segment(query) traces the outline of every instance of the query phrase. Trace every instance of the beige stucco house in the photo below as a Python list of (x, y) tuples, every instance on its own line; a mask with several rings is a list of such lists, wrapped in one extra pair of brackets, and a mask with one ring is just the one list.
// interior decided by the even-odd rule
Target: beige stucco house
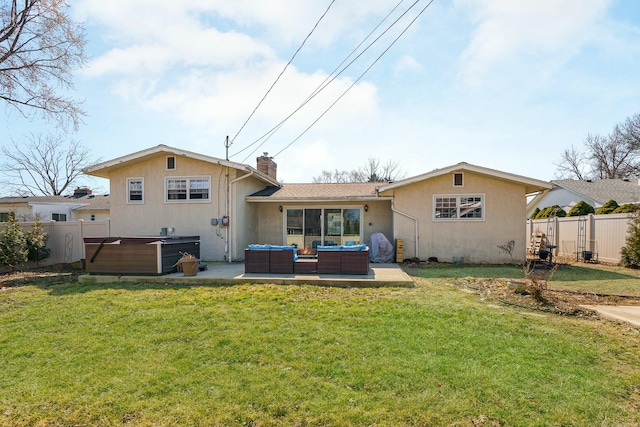
[(257, 229), (258, 217), (257, 207), (245, 203), (245, 197), (270, 185), (279, 185), (272, 171), (273, 177), (249, 166), (163, 145), (154, 147), (91, 166), (83, 171), (88, 174), (108, 179), (110, 183), (110, 215), (112, 236), (154, 236), (165, 232), (185, 236), (201, 236), (200, 255), (204, 260), (234, 260), (242, 257), (244, 248), (258, 239)]
[(454, 165), (400, 181), (380, 186), (378, 191), (381, 196), (390, 198), (394, 229), (394, 238), (403, 238), (405, 256), (423, 259), (435, 257), (442, 261), (451, 262), (454, 258), (473, 263), (492, 263), (511, 262), (510, 257), (498, 248), (514, 241), (514, 261), (524, 261), (528, 240), (522, 226), (526, 210), (526, 195), (550, 188), (549, 183), (509, 173), (464, 163)]
[(266, 155), (257, 158), (257, 168), (162, 145), (155, 147), (86, 168), (85, 173), (109, 179), (111, 199), (111, 232), (113, 236), (157, 235), (167, 230), (178, 235), (199, 235), (201, 240), (201, 257), (206, 260), (243, 260), (245, 247), (250, 243), (293, 244), (300, 250), (314, 251), (317, 245), (330, 245), (367, 243), (373, 233), (383, 233), (390, 241), (403, 240), (404, 258), (436, 259), (451, 262), (454, 258), (475, 263), (512, 262), (497, 246), (515, 241), (514, 260), (524, 260), (526, 248), (525, 226), (526, 195), (551, 188), (549, 183), (517, 175), (463, 163), (392, 183), (306, 184), (284, 184), (277, 181), (275, 162)]

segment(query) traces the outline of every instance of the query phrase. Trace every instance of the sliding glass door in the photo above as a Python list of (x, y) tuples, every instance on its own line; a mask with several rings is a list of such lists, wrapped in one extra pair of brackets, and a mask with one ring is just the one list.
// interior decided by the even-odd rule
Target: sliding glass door
[(287, 208), (285, 212), (286, 236), (286, 244), (296, 246), (299, 250), (303, 250), (308, 253), (315, 253), (317, 245), (339, 245), (360, 244), (361, 236), (361, 208)]

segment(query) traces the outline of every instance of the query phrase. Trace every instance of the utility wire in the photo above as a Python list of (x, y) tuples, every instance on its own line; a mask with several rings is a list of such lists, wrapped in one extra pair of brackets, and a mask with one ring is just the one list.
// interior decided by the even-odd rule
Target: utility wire
[(328, 7), (318, 20), (312, 29), (309, 33), (305, 38), (302, 43), (285, 66), (262, 98), (249, 116), (232, 139), (231, 144), (234, 142), (237, 137), (247, 124), (256, 112), (266, 98), (284, 73), (305, 44), (317, 27), (322, 20), (326, 15), (336, 0), (332, 0)]
[(301, 103), (297, 108), (271, 129), (246, 147), (233, 154), (232, 157), (248, 149), (259, 142), (264, 139), (264, 141), (253, 150), (242, 162), (246, 161), (255, 151), (267, 142), (280, 127), (289, 119), (344, 72), (357, 60), (375, 44), (385, 34), (403, 18), (420, 0), (417, 0), (395, 20), (361, 52), (341, 70), (336, 74), (336, 72), (375, 32), (405, 0), (401, 0), (376, 26), (345, 58), (325, 79), (323, 82), (314, 89), (304, 102)]
[(343, 93), (313, 122), (296, 138), (272, 157), (276, 157), (295, 143), (309, 130), (345, 95), (381, 58), (398, 40), (413, 24), (435, 0), (430, 0), (427, 4), (414, 18), (409, 24), (394, 40), (376, 59)]

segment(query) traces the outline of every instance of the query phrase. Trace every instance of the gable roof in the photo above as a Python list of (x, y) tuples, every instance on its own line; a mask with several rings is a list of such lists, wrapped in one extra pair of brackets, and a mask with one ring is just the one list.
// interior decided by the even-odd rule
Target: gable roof
[(280, 185), (278, 181), (252, 167), (247, 165), (197, 153), (160, 144), (156, 146), (87, 167), (83, 169), (84, 173), (90, 175), (108, 179), (111, 171), (122, 167), (129, 164), (170, 154), (196, 159), (205, 162), (232, 168), (249, 173), (253, 173), (258, 178), (271, 185)]
[(321, 201), (359, 201), (379, 199), (376, 194), (376, 189), (381, 183), (308, 183), (288, 184), (284, 183), (281, 187), (268, 187), (265, 189), (247, 196), (246, 201), (251, 202), (291, 202), (312, 201), (316, 202)]
[(636, 203), (640, 202), (640, 182), (637, 180), (611, 179), (585, 180), (579, 180), (564, 179), (550, 181), (556, 188), (559, 187), (575, 193), (581, 197), (591, 199), (603, 204), (612, 199), (619, 204), (632, 203)]
[(283, 184), (279, 187), (271, 186), (250, 195), (245, 199), (249, 202), (276, 202), (333, 201), (358, 201), (391, 199), (391, 195), (379, 197), (379, 193), (454, 172), (468, 171), (491, 176), (497, 179), (523, 184), (527, 194), (551, 189), (552, 185), (547, 182), (465, 163), (460, 163), (451, 166), (439, 169), (420, 175), (392, 183), (369, 182), (365, 183), (319, 183)]
[(381, 192), (394, 189), (455, 172), (462, 172), (467, 171), (490, 176), (500, 180), (508, 181), (518, 183), (525, 186), (525, 193), (528, 194), (551, 189), (553, 185), (547, 182), (510, 173), (470, 164), (465, 162), (462, 162), (457, 164), (443, 168), (434, 170), (430, 172), (388, 184), (379, 185), (379, 191)]

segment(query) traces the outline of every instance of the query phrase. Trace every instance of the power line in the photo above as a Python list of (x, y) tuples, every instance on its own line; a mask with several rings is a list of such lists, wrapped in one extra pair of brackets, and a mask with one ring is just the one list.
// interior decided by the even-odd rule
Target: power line
[(340, 99), (352, 88), (353, 88), (358, 81), (383, 57), (398, 40), (403, 35), (434, 1), (435, 0), (430, 0), (427, 4), (414, 18), (407, 26), (379, 56), (375, 60), (332, 104), (297, 137), (272, 157), (276, 157), (295, 143), (325, 115), (329, 110), (335, 106)]
[(282, 125), (330, 84), (345, 71), (376, 43), (408, 13), (421, 0), (417, 0), (410, 6), (397, 18), (379, 35), (352, 60), (341, 70), (336, 75), (336, 72), (375, 32), (405, 0), (401, 0), (345, 58), (325, 79), (322, 83), (315, 88), (303, 103), (302, 103), (292, 112), (279, 123), (246, 147), (233, 154), (232, 157), (248, 149), (259, 142), (264, 139), (264, 141), (253, 150), (243, 161), (244, 162), (272, 136)]
[(277, 77), (270, 87), (249, 116), (232, 139), (231, 144), (234, 142), (237, 137), (247, 124), (253, 116), (274, 87), (284, 73), (305, 44), (334, 3), (337, 0), (332, 0), (328, 7), (315, 24), (313, 28), (305, 38), (302, 43), (295, 52), (291, 58)]

